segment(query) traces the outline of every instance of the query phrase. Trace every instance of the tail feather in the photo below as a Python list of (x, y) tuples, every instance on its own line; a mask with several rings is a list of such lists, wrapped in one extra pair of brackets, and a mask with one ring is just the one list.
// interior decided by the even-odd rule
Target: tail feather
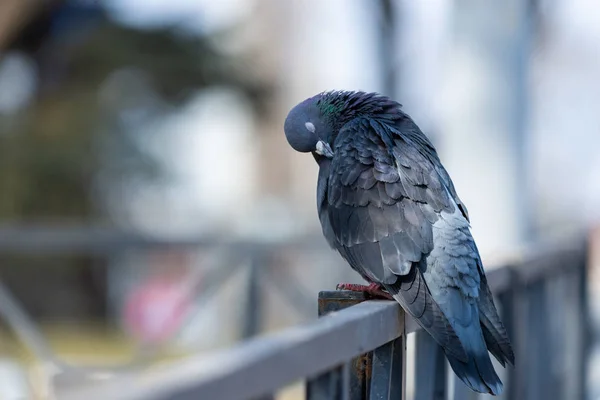
[(493, 366), (486, 347), (481, 329), (475, 329), (471, 326), (468, 331), (464, 329), (459, 329), (459, 336), (463, 338), (469, 358), (467, 362), (463, 362), (449, 354), (445, 354), (455, 374), (469, 387), (473, 390), (482, 393), (488, 393), (494, 395), (499, 395), (502, 391), (503, 385)]
[(494, 395), (501, 394), (503, 385), (492, 364), (480, 322), (480, 314), (477, 302), (462, 295), (459, 289), (447, 289), (439, 293), (440, 306), (447, 315), (452, 315), (449, 319), (467, 355), (467, 360), (460, 360), (447, 352), (446, 355), (455, 374), (469, 387), (476, 392), (487, 393)]
[(484, 274), (480, 274), (481, 278), (480, 289), (480, 295), (478, 303), (480, 320), (483, 333), (486, 344), (489, 350), (504, 368), (507, 363), (514, 366), (514, 353), (505, 328), (499, 316), (493, 301), (493, 297), (487, 284), (487, 280)]
[(459, 338), (447, 318), (433, 298), (419, 269), (413, 266), (411, 272), (404, 276), (399, 276), (396, 283), (389, 285), (384, 285), (389, 292), (403, 308), (406, 311), (413, 316), (419, 325), (430, 334), (437, 343), (444, 348), (447, 353), (462, 361), (467, 361), (467, 355)]
[(510, 363), (510, 360), (506, 356), (503, 351), (501, 347), (498, 343), (494, 335), (482, 321), (481, 327), (485, 342), (489, 352), (494, 356), (503, 367), (506, 367), (506, 362)]
[[(469, 359), (469, 362), (465, 363), (450, 355), (446, 356), (454, 372), (464, 384), (474, 391), (486, 394), (498, 395), (502, 393), (503, 385), (498, 377), (492, 367), (487, 368), (486, 362), (491, 364), (488, 356)], [(481, 372), (482, 369), (484, 373)]]

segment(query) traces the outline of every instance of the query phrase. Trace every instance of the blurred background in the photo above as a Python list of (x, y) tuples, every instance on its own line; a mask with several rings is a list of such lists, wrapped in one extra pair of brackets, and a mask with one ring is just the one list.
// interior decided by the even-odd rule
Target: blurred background
[[(529, 244), (551, 238), (566, 238), (590, 231), (600, 219), (600, 29), (600, 3), (593, 0), (508, 0), (503, 2), (368, 0), (0, 0), (0, 379), (0, 399), (50, 398), (62, 389), (209, 350), (315, 318), (317, 291), (334, 289), (337, 283), (361, 281), (323, 241), (316, 213), (316, 165), (311, 157), (293, 152), (281, 131), (287, 111), (300, 101), (323, 90), (346, 89), (384, 92), (398, 100), (437, 146), (438, 151), (470, 213), (473, 233), (488, 269), (500, 264)], [(600, 280), (592, 267), (590, 293), (594, 315), (600, 315)], [(593, 358), (589, 377), (591, 398), (600, 398), (600, 371)], [(300, 389), (290, 389), (281, 397), (298, 398)]]

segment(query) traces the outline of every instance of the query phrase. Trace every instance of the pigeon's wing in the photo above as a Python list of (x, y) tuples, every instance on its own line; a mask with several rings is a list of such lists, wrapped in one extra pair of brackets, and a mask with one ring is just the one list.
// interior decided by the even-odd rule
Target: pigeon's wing
[[(432, 161), (441, 183), (447, 190), (451, 197), (451, 201), (455, 204), (466, 221), (459, 230), (457, 226), (452, 227), (447, 233), (445, 251), (446, 264), (457, 265), (463, 263), (455, 257), (461, 258), (470, 255), (465, 259), (474, 258), (469, 261), (471, 271), (462, 279), (454, 282), (462, 292), (468, 293), (470, 282), (479, 282), (477, 302), (479, 318), (483, 335), (486, 345), (489, 350), (504, 367), (506, 363), (514, 364), (514, 354), (504, 326), (499, 316), (490, 291), (477, 247), (468, 230), (469, 217), (468, 210), (457, 194), (451, 178), (439, 160), (433, 146), (426, 136), (422, 134), (412, 120), (408, 118), (400, 122), (399, 128), (407, 137), (409, 141), (419, 142), (419, 147), (428, 153), (424, 156)], [(410, 162), (403, 162), (403, 160), (411, 160), (411, 152), (403, 151), (406, 147), (401, 146), (396, 150), (401, 165), (406, 168), (411, 166)], [(445, 270), (452, 276), (466, 271), (446, 267)], [(444, 223), (437, 226), (449, 225)], [(417, 154), (417, 158), (423, 154)]]
[(337, 249), (353, 268), (372, 281), (383, 284), (412, 316), (451, 354), (459, 359), (466, 360), (466, 354), (450, 323), (432, 296), (423, 276), (423, 257), (433, 249), (433, 236), (432, 227), (442, 211), (453, 212), (454, 206), (449, 194), (433, 164), (408, 143), (403, 143), (402, 137), (389, 130), (394, 128), (382, 122), (366, 119), (356, 119), (341, 130), (336, 140), (333, 159), (330, 164), (326, 198), (328, 230), (334, 236)]

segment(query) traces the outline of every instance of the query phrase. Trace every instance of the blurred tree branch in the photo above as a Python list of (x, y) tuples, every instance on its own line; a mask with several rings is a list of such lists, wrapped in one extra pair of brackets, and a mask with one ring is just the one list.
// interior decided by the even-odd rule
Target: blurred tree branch
[[(181, 33), (174, 27), (141, 30), (119, 25), (107, 17), (102, 9), (90, 10), (65, 5), (22, 26), (27, 39), (15, 37), (13, 41), (17, 47), (21, 44), (37, 62), (39, 83), (35, 101), (18, 115), (0, 117), (0, 129), (6, 132), (0, 139), (0, 180), (3, 192), (0, 202), (0, 219), (41, 218), (102, 218), (95, 208), (91, 184), (97, 172), (108, 166), (117, 179), (131, 173), (151, 177), (159, 172), (150, 156), (137, 148), (135, 143), (115, 122), (124, 107), (145, 107), (149, 96), (143, 92), (135, 95), (122, 90), (108, 107), (100, 99), (103, 86), (111, 75), (124, 69), (137, 71), (148, 79), (148, 88), (158, 94), (164, 105), (178, 106), (199, 90), (218, 85), (233, 87), (245, 94), (259, 111), (269, 95), (269, 87), (252, 76), (250, 64), (243, 57), (227, 55), (220, 52), (209, 35), (197, 36)], [(112, 154), (99, 154), (104, 149), (97, 144), (108, 142), (115, 142), (105, 149)], [(51, 25), (52, 29), (40, 29)], [(108, 158), (111, 165), (105, 165)]]
[[(244, 94), (259, 113), (270, 96), (270, 87), (253, 75), (251, 61), (244, 55), (231, 55), (220, 51), (212, 35), (185, 34), (175, 27), (142, 30), (119, 25), (108, 17), (98, 2), (83, 6), (61, 1), (26, 15), (26, 0), (4, 0), (0, 5), (0, 49), (18, 50), (36, 64), (37, 84), (32, 102), (17, 112), (0, 114), (0, 221), (25, 221), (56, 220), (63, 224), (75, 221), (80, 223), (101, 221), (107, 217), (98, 206), (99, 191), (94, 185), (101, 174), (110, 185), (117, 186), (127, 178), (150, 179), (160, 177), (161, 171), (155, 159), (139, 146), (138, 122), (125, 125), (123, 115), (142, 114), (148, 121), (179, 106), (200, 90), (216, 86), (228, 86)], [(92, 278), (92, 267), (103, 269), (107, 262), (89, 257), (41, 258), (0, 255), (2, 278), (30, 312), (39, 317), (105, 316), (106, 302), (102, 279)], [(36, 279), (29, 279), (33, 271)]]
[(18, 32), (21, 27), (38, 9), (39, 2), (19, 0), (3, 0), (0, 4), (0, 49), (4, 49), (10, 42)]

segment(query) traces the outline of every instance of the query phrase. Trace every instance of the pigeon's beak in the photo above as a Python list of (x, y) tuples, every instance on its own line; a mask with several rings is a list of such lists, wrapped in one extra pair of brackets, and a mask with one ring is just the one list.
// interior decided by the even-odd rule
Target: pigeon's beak
[(333, 152), (328, 144), (322, 141), (318, 141), (316, 147), (315, 153), (316, 153), (327, 158), (333, 158)]

